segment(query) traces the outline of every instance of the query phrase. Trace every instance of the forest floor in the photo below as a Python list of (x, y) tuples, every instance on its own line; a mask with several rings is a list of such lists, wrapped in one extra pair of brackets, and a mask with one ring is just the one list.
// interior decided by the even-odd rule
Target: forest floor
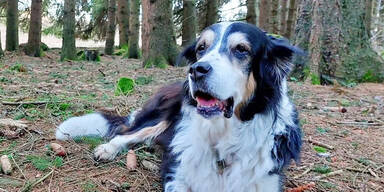
[[(14, 167), (10, 175), (0, 174), (0, 191), (161, 191), (161, 182), (158, 171), (146, 169), (141, 162), (145, 160), (157, 164), (161, 162), (156, 150), (145, 145), (136, 146), (135, 150), (139, 164), (137, 169), (127, 171), (125, 152), (112, 162), (106, 163), (95, 162), (92, 157), (93, 147), (105, 141), (97, 138), (81, 138), (74, 141), (60, 142), (55, 140), (55, 130), (59, 123), (68, 118), (100, 110), (114, 111), (122, 116), (139, 107), (161, 86), (184, 78), (187, 68), (143, 69), (140, 60), (123, 59), (119, 56), (103, 56), (100, 62), (58, 62), (59, 56), (57, 50), (51, 50), (42, 58), (31, 58), (18, 53), (13, 54), (9, 53), (0, 63), (0, 119), (22, 120), (28, 127), (22, 128), (0, 125), (0, 155), (8, 155)], [(352, 88), (337, 86), (320, 86), (307, 83), (289, 82), (290, 94), (300, 113), (300, 122), (303, 129), (304, 141), (300, 164), (293, 163), (286, 171), (287, 177), (286, 188), (292, 188), (314, 182), (316, 186), (308, 191), (384, 191), (384, 84), (360, 84)], [(115, 82), (121, 77), (128, 77), (136, 80), (137, 84), (133, 93), (127, 96), (114, 96)], [(67, 155), (63, 157), (56, 157), (48, 147), (51, 142), (59, 142), (67, 151)], [(338, 110), (343, 108), (347, 110), (343, 113)]]

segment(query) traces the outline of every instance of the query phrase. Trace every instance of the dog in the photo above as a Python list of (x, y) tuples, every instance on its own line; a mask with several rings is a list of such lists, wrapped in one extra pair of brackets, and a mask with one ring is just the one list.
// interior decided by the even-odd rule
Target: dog
[(287, 93), (287, 76), (293, 67), (290, 61), (294, 54), (301, 54), (301, 50), (284, 40), (270, 36), (253, 25), (240, 22), (223, 22), (211, 26), (203, 31), (197, 41), (183, 51), (178, 59), (184, 58), (190, 63), (186, 81), (174, 83), (162, 88), (139, 110), (126, 117), (97, 113), (71, 118), (65, 121), (57, 128), (56, 138), (62, 140), (87, 135), (97, 135), (112, 139), (108, 143), (98, 146), (93, 153), (97, 160), (113, 160), (120, 151), (128, 146), (149, 140), (163, 147), (164, 151), (162, 161), (161, 174), (163, 182), (163, 190), (169, 192), (251, 192), (277, 192), (283, 190), (284, 178), (284, 168), (293, 160), (299, 161), (301, 143), (301, 131), (298, 121), (298, 114)]

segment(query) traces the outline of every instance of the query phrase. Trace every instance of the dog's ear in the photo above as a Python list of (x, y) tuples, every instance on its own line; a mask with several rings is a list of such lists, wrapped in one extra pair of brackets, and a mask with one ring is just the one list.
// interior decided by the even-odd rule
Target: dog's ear
[(195, 42), (185, 48), (179, 55), (176, 62), (176, 66), (182, 66), (185, 61), (186, 58), (187, 64), (195, 63), (197, 61), (195, 47), (197, 42)]
[(280, 79), (286, 77), (293, 67), (293, 65), (291, 62), (292, 58), (295, 54), (298, 55), (305, 55), (305, 53), (299, 48), (290, 44), (288, 40), (284, 38), (277, 38), (272, 36), (268, 36), (269, 41), (266, 48), (265, 61), (266, 63), (267, 61), (267, 66), (265, 67), (272, 67), (271, 69), (273, 73), (274, 74), (279, 76), (276, 77)]

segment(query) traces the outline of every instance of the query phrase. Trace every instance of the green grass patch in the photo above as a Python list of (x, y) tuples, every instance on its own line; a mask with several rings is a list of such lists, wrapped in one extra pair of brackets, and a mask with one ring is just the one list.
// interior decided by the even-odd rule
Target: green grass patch
[(23, 64), (17, 63), (9, 67), (9, 70), (20, 72), (27, 72), (27, 69)]
[(127, 95), (133, 92), (134, 90), (135, 85), (135, 81), (133, 79), (125, 77), (121, 77), (123, 78), (120, 78), (116, 85), (115, 91), (115, 95), (118, 96), (123, 95)]
[(368, 70), (361, 78), (361, 82), (381, 82), (382, 80), (378, 75), (374, 74), (372, 70)]
[(328, 131), (329, 130), (325, 128), (317, 127), (316, 130), (318, 133), (323, 134), (327, 133)]
[(325, 174), (332, 172), (332, 169), (326, 165), (317, 165), (319, 166), (315, 166), (313, 169), (313, 171), (318, 173)]
[(99, 191), (97, 189), (97, 185), (90, 181), (88, 181), (81, 186), (83, 192), (95, 192)]
[(141, 76), (139, 77), (137, 77), (135, 81), (136, 84), (139, 85), (146, 85), (152, 82), (153, 80), (153, 76), (147, 76), (149, 77)]
[(311, 81), (312, 85), (320, 85), (321, 84), (320, 77), (319, 76), (314, 74), (310, 74)]
[(80, 137), (75, 137), (73, 140), (77, 143), (81, 143), (89, 145), (89, 149), (91, 150), (95, 149), (98, 145), (102, 144), (106, 141), (101, 137), (97, 136), (84, 136)]
[(321, 153), (326, 153), (327, 151), (328, 150), (324, 148), (319, 146), (314, 146), (313, 148), (316, 152)]
[(27, 161), (31, 162), (34, 167), (38, 170), (40, 171), (44, 171), (51, 167), (62, 167), (63, 165), (64, 160), (60, 157), (51, 158), (46, 156), (40, 156), (30, 155), (26, 157)]

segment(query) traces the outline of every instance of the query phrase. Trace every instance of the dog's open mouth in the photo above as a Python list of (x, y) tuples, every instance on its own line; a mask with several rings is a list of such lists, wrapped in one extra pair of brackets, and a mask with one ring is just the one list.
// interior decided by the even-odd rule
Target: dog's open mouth
[(197, 112), (206, 118), (221, 114), (223, 112), (225, 117), (228, 118), (232, 117), (233, 111), (233, 97), (231, 97), (225, 100), (221, 100), (215, 97), (208, 93), (200, 91), (198, 91), (194, 93), (197, 103)]

